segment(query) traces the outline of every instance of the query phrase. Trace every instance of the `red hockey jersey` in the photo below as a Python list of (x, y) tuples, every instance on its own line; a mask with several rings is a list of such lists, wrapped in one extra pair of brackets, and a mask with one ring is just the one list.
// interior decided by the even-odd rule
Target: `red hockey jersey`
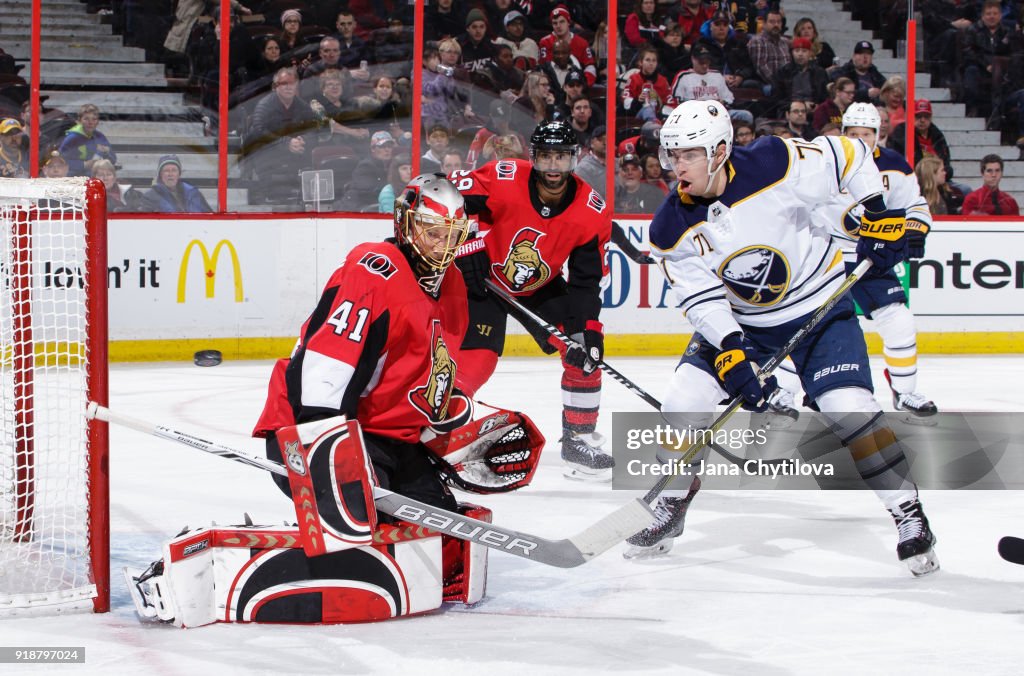
[(423, 292), (404, 254), (391, 242), (377, 242), (357, 245), (328, 281), (316, 308), (304, 324), (292, 358), (279, 360), (272, 375), (266, 405), (254, 431), (254, 436), (266, 436), (280, 427), (340, 414), (357, 419), (365, 432), (413, 443), (418, 441), (423, 428), (448, 418), (447, 410), (454, 385), (458, 358), (456, 353), (468, 326), (466, 289), (460, 273), (454, 267), (446, 272), (438, 300)]
[(560, 275), (563, 267), (568, 262), (568, 292), (574, 295), (574, 305), (584, 319), (597, 319), (600, 309), (600, 282), (606, 271), (604, 252), (612, 231), (604, 200), (576, 175), (570, 175), (565, 207), (559, 211), (542, 204), (531, 181), (532, 164), (526, 160), (508, 159), (492, 162), (474, 171), (454, 171), (450, 178), (466, 199), (466, 212), (478, 215), (480, 223), (480, 236), (485, 243), (491, 263), (491, 277), (514, 295), (530, 295)]

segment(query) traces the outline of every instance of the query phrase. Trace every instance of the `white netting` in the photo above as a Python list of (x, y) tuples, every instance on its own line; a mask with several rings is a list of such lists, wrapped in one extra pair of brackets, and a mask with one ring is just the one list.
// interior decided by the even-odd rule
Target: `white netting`
[(85, 233), (85, 183), (83, 179), (31, 180), (0, 180), (0, 614), (23, 607), (46, 606), (95, 597), (89, 550), (89, 438), (85, 411), (89, 383), (88, 368), (86, 261), (88, 255)]

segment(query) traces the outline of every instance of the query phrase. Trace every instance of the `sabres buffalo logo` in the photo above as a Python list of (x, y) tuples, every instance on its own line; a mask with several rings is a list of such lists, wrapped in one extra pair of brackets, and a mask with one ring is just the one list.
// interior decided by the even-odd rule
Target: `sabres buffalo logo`
[(491, 266), (496, 277), (502, 279), (508, 288), (514, 291), (530, 291), (543, 285), (549, 279), (551, 272), (550, 267), (542, 258), (537, 248), (537, 241), (544, 234), (532, 228), (523, 228), (514, 236), (508, 255), (502, 264), (495, 263)]
[(780, 251), (764, 246), (752, 246), (740, 250), (726, 259), (720, 267), (720, 277), (729, 290), (749, 304), (763, 306), (773, 305), (781, 300), (788, 289), (790, 281), (790, 266)]
[(440, 321), (435, 319), (432, 323), (431, 348), (431, 364), (429, 376), (425, 384), (410, 391), (408, 395), (410, 403), (427, 417), (431, 424), (436, 424), (448, 419), (448, 408), (454, 386), (456, 371), (456, 364), (452, 359), (441, 332)]

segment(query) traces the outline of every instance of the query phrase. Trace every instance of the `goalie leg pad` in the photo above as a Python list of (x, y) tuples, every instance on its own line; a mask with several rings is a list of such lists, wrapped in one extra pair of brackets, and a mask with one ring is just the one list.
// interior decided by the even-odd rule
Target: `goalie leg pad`
[[(458, 603), (469, 605), (476, 603), (483, 599), (486, 593), (488, 554), (489, 549), (478, 543), (457, 539), (444, 534), (443, 539), (444, 593), (443, 600), (449, 603)], [(460, 503), (458, 509), (461, 514), (489, 523), (492, 523), (492, 512), (488, 508), (469, 503)]]
[(165, 546), (163, 559), (151, 568), (157, 573), (140, 582), (133, 576), (132, 581), (143, 587), (139, 596), (145, 599), (139, 615), (156, 617), (180, 627), (195, 627), (217, 622), (249, 622), (326, 624), (375, 621), (428, 612), (442, 605), (442, 536), (419, 526), (383, 526), (374, 533), (374, 544), (312, 557), (305, 556), (298, 530), (256, 526), (200, 529), (175, 538)]
[(312, 557), (371, 543), (377, 522), (376, 510), (373, 501), (373, 487), (376, 483), (370, 459), (367, 455), (358, 423), (338, 417), (279, 429), (276, 434), (284, 459), (305, 553)]

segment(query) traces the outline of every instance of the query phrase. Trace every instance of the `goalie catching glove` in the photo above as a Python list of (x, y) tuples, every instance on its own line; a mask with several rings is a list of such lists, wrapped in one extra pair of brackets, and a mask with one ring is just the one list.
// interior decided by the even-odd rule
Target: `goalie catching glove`
[(714, 367), (718, 378), (730, 397), (743, 397), (743, 409), (759, 412), (766, 410), (768, 396), (778, 388), (777, 378), (770, 374), (762, 384), (757, 375), (757, 365), (749, 358), (747, 353), (752, 350), (752, 344), (739, 332), (734, 332), (723, 339), (722, 348), (715, 358)]
[(446, 431), (431, 428), (424, 432), (421, 440), (433, 454), (448, 483), (466, 491), (483, 494), (513, 491), (529, 484), (538, 466), (545, 439), (532, 421), (524, 414), (498, 408), (494, 413)]

